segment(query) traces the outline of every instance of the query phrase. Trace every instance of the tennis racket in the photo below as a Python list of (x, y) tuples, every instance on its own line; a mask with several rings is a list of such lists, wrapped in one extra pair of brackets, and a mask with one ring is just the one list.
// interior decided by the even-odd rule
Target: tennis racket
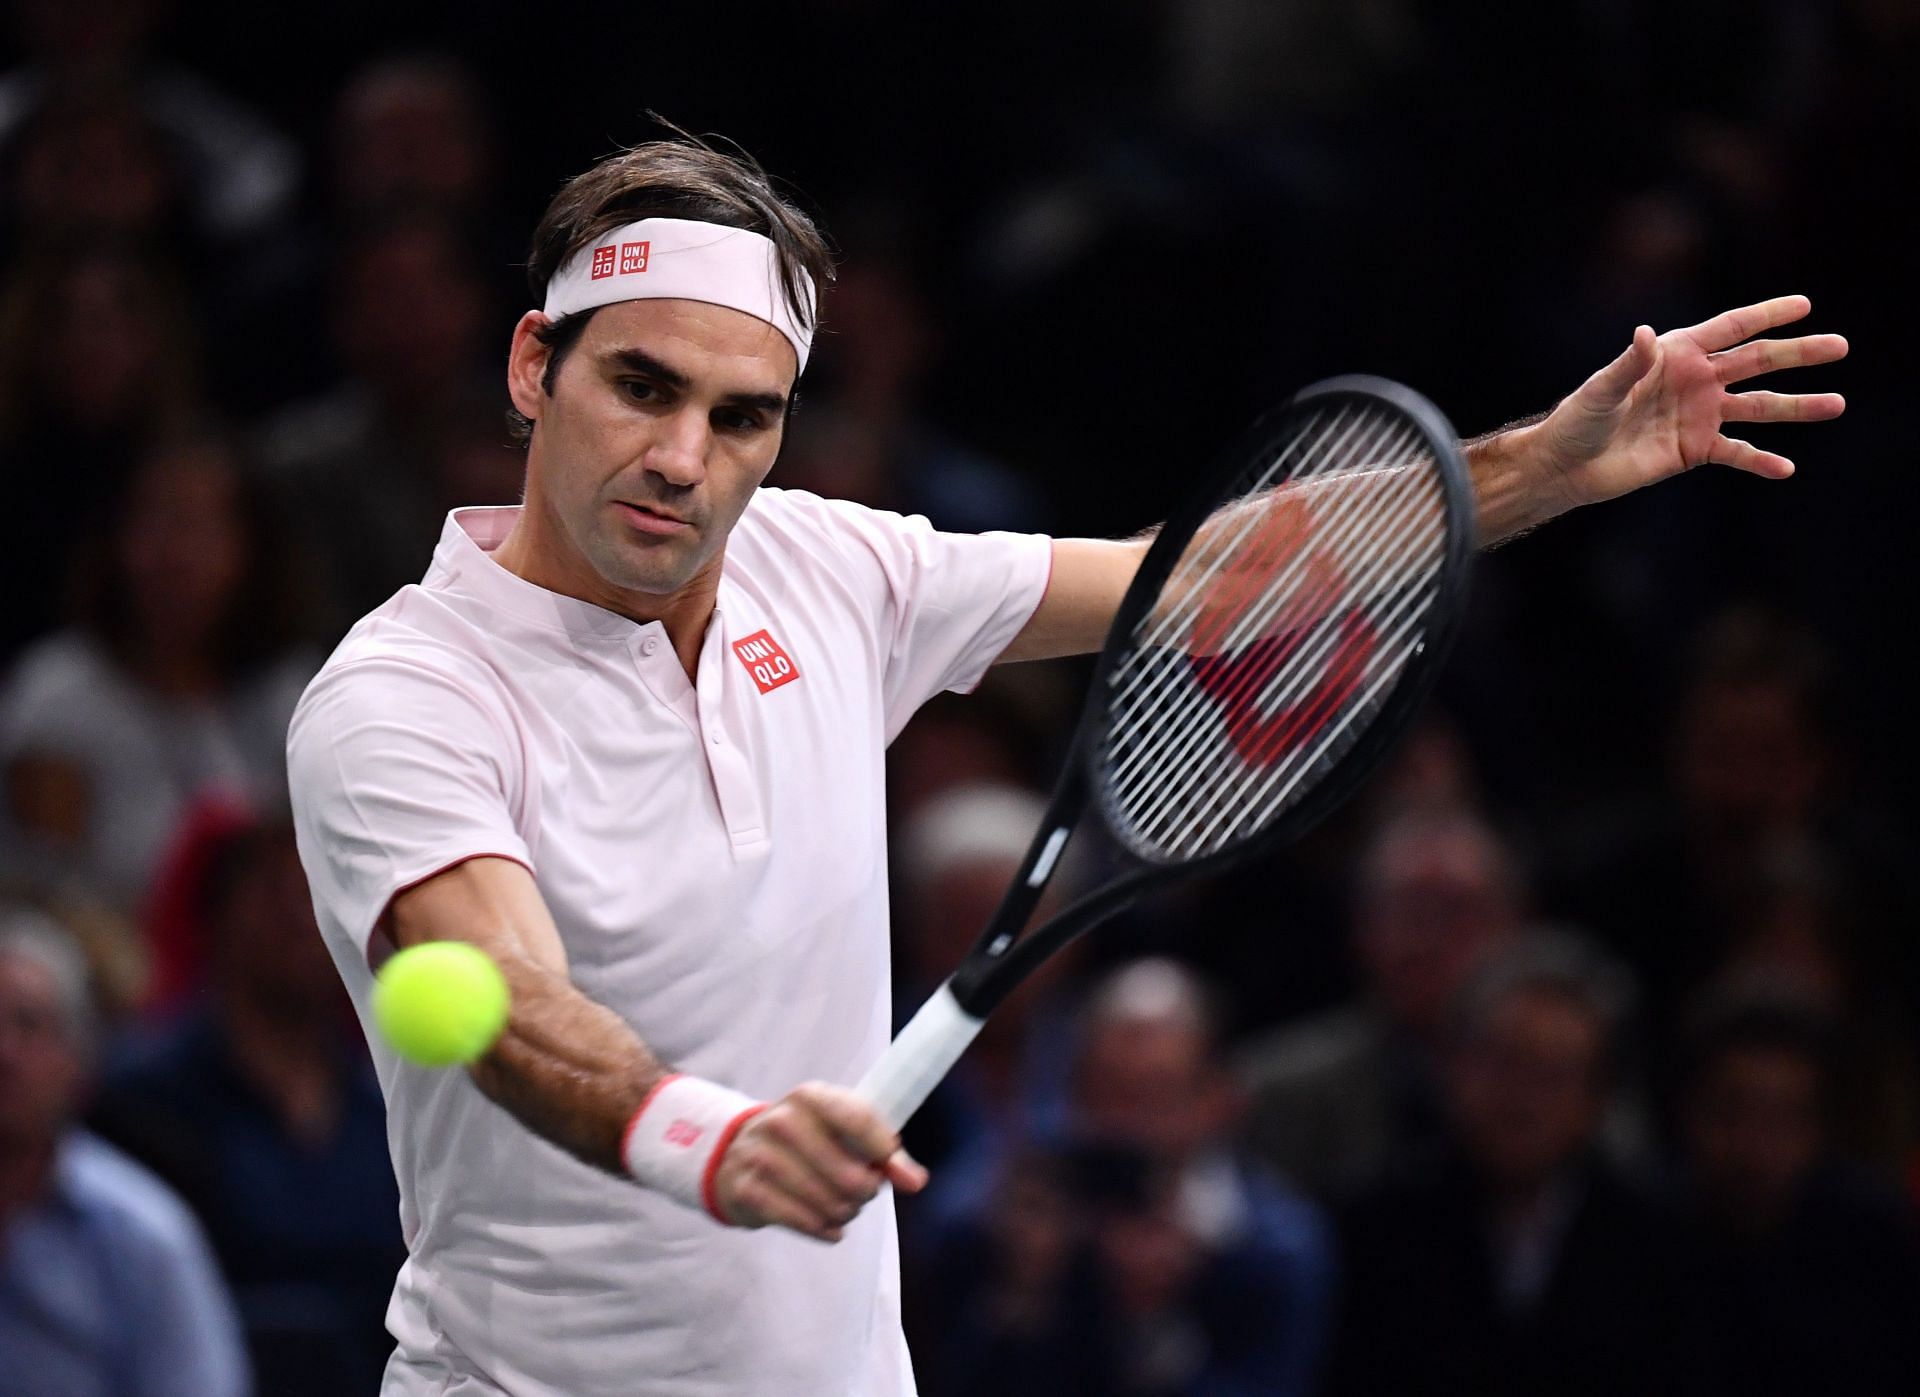
[[(1349, 795), (1405, 731), (1432, 683), (1462, 611), (1474, 535), (1473, 495), (1450, 425), (1432, 403), (1397, 383), (1356, 375), (1313, 384), (1264, 417), (1229, 450), (1207, 492), (1195, 496), (1158, 534), (1116, 614), (1067, 761), (1039, 829), (1006, 896), (960, 966), (909, 1022), (857, 1088), (898, 1130), (963, 1053), (995, 1006), (1045, 959), (1158, 884), (1256, 858), (1313, 827)], [(1126, 858), (1112, 878), (1022, 935), (1072, 833), (1091, 813)]]

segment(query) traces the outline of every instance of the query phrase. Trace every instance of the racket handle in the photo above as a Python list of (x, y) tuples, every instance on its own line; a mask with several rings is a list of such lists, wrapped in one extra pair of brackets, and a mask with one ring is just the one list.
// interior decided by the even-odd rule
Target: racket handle
[(856, 1090), (872, 1104), (896, 1131), (904, 1126), (976, 1036), (983, 1023), (960, 1006), (948, 982), (943, 984), (924, 1004), (858, 1084)]

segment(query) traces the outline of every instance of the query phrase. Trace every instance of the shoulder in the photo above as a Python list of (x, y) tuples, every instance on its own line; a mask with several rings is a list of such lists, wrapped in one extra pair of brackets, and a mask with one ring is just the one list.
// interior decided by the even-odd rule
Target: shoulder
[(302, 708), (319, 694), (359, 691), (374, 695), (396, 688), (465, 691), (477, 699), (497, 699), (503, 690), (500, 674), (486, 656), (480, 624), (435, 592), (412, 584), (356, 623), (306, 685)]
[(394, 741), (410, 735), (439, 747), (451, 742), (464, 749), (488, 751), (505, 760), (521, 751), (520, 728), (511, 692), (502, 675), (475, 649), (461, 646), (459, 638), (371, 616), (354, 629), (301, 691), (288, 726), (288, 753), (327, 764), (322, 753), (339, 759), (343, 742), (356, 735), (375, 738), (371, 755), (380, 761), (392, 758)]
[(104, 1234), (129, 1251), (152, 1258), (197, 1252), (203, 1244), (199, 1226), (183, 1202), (158, 1177), (129, 1157), (88, 1132), (76, 1131), (61, 1145), (60, 1182), (70, 1202)]

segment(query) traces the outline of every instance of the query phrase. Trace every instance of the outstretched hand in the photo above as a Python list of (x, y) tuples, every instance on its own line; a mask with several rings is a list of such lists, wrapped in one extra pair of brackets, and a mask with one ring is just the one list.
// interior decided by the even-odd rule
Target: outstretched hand
[(1650, 327), (1639, 326), (1627, 351), (1600, 370), (1537, 425), (1538, 441), (1555, 471), (1568, 508), (1613, 498), (1712, 461), (1770, 479), (1784, 479), (1794, 472), (1793, 461), (1724, 434), (1729, 423), (1832, 420), (1843, 412), (1844, 400), (1836, 393), (1787, 394), (1765, 391), (1730, 392), (1730, 386), (1775, 370), (1831, 363), (1847, 355), (1847, 341), (1835, 333), (1774, 340), (1753, 337), (1806, 317), (1812, 306), (1807, 297), (1782, 297), (1726, 312), (1692, 327), (1656, 335)]

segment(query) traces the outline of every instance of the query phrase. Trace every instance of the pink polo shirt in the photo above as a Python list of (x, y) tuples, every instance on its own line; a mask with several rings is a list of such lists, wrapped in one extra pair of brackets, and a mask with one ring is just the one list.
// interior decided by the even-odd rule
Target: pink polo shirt
[[(368, 1022), (370, 937), (394, 893), (470, 856), (495, 853), (528, 865), (559, 928), (578, 987), (622, 1016), (667, 1063), (769, 1100), (807, 1079), (853, 1083), (889, 1039), (889, 962), (882, 752), (915, 710), (937, 691), (971, 688), (1038, 606), (1049, 573), (1050, 543), (1039, 535), (943, 535), (924, 522), (790, 491), (760, 490), (733, 532), (695, 683), (689, 683), (664, 630), (528, 584), (487, 558), (514, 522), (514, 508), (462, 509), (450, 515), (427, 576), (360, 621), (307, 689), (292, 723), (288, 757), (299, 842), (321, 926), (364, 1024)], [(903, 1397), (914, 1385), (900, 1329), (894, 1215), (885, 1194), (831, 1247), (776, 1230), (741, 1232), (583, 1164), (520, 1125), (460, 1073), (401, 1063), (370, 1027), (409, 1247), (387, 1318), (399, 1344), (385, 1384), (388, 1394), (779, 1394), (783, 1397)]]

